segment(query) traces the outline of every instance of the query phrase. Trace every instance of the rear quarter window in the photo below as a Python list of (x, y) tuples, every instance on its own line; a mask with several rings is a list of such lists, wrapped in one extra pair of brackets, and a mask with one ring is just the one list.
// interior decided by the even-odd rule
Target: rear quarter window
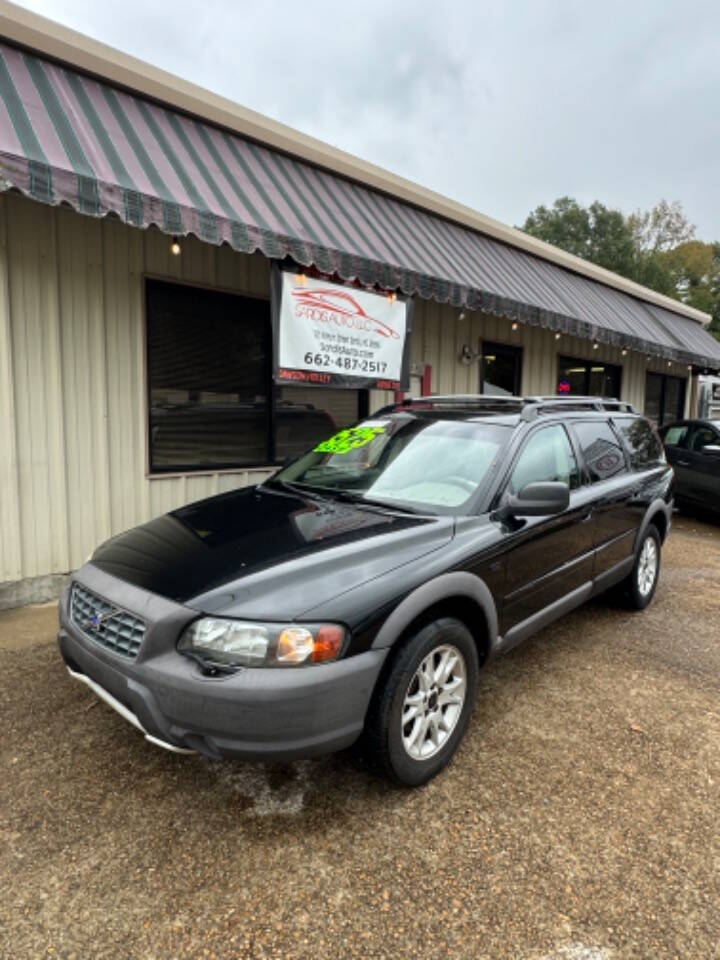
[(580, 444), (582, 455), (592, 483), (608, 479), (625, 472), (627, 468), (624, 451), (618, 438), (606, 421), (598, 420), (596, 421), (582, 421), (573, 423), (572, 428)]
[(614, 423), (626, 445), (628, 449), (633, 470), (644, 470), (663, 465), (666, 461), (662, 444), (656, 432), (648, 420), (641, 418), (615, 418)]

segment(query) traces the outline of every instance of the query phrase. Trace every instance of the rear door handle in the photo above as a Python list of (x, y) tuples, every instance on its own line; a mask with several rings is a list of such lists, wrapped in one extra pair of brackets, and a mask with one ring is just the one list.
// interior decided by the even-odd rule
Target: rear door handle
[(590, 522), (592, 518), (592, 513), (588, 513), (588, 514), (582, 516), (580, 520), (581, 523), (584, 524)]
[(690, 466), (690, 462), (689, 461), (681, 460), (677, 460), (676, 463), (680, 466), (688, 467)]

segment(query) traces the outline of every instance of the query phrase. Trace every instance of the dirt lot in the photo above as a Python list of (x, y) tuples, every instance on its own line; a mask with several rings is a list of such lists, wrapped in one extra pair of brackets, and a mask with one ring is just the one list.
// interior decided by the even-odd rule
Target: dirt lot
[(0, 614), (0, 956), (14, 960), (47, 956), (67, 958), (438, 957), (528, 960), (608, 960), (612, 958), (720, 958), (720, 527), (680, 518), (666, 547), (661, 585), (652, 608), (638, 616), (596, 602), (562, 621), (484, 671), (475, 717), (460, 753), (446, 773), (421, 791), (398, 792), (342, 756), (275, 769), (170, 755), (149, 745), (119, 717), (66, 677), (54, 647), (55, 608), (32, 608)]

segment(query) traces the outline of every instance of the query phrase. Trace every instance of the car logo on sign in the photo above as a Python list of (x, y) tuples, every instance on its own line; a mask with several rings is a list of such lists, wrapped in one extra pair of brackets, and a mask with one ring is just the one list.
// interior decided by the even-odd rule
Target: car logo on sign
[(331, 323), (337, 326), (343, 326), (359, 331), (372, 332), (380, 336), (392, 339), (400, 339), (400, 334), (387, 323), (366, 313), (358, 301), (347, 291), (328, 288), (324, 289), (293, 290), (292, 294), (298, 309), (302, 310), (303, 314), (318, 322)]

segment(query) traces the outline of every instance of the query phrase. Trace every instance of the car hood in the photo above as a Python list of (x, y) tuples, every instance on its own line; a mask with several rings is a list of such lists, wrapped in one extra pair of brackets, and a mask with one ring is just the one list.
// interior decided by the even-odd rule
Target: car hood
[(303, 612), (442, 546), (453, 537), (454, 521), (449, 517), (424, 517), (377, 510), (369, 507), (335, 501), (321, 501), (266, 487), (240, 489), (181, 508), (109, 540), (97, 549), (91, 561), (94, 566), (129, 583), (207, 613), (271, 620), (299, 618)]

